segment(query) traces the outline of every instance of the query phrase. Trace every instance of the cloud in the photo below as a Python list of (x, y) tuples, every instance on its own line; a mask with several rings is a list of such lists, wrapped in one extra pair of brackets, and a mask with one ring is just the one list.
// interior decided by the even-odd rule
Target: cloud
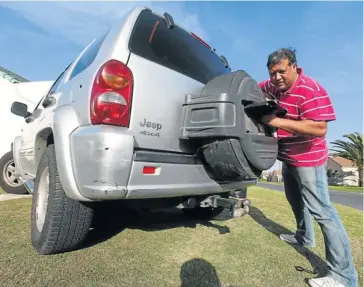
[[(353, 6), (346, 5), (349, 3), (330, 3), (330, 5), (322, 3), (312, 3), (302, 16), (304, 24), (302, 28), (301, 34), (307, 42), (313, 44), (305, 46), (305, 51), (298, 51), (298, 55), (302, 55), (313, 75), (329, 89), (331, 93), (343, 95), (354, 94), (360, 96), (363, 91), (363, 63), (362, 59), (363, 41), (363, 35), (359, 29), (351, 30), (349, 26), (356, 25), (357, 20), (354, 15), (349, 19), (346, 15), (353, 14), (346, 11)], [(338, 19), (342, 20), (343, 24), (338, 24)], [(334, 29), (336, 33), (327, 33)]]
[(159, 2), (155, 3), (149, 2), (46, 2), (0, 2), (0, 23), (4, 23), (0, 32), (0, 42), (4, 51), (0, 55), (0, 62), (5, 66), (32, 80), (47, 80), (56, 78), (66, 65), (76, 58), (82, 49), (96, 37), (103, 33), (123, 16), (137, 6), (146, 6), (161, 14), (166, 11), (174, 17), (175, 21), (188, 30), (193, 32), (208, 40), (207, 32), (201, 27), (199, 18), (196, 13), (187, 13), (183, 2), (175, 2), (169, 3)]
[(150, 2), (55, 2), (24, 2), (20, 3), (14, 2), (13, 3), (5, 2), (1, 4), (21, 14), (31, 22), (37, 25), (50, 33), (58, 33), (75, 43), (85, 45), (108, 29), (111, 25), (125, 14), (137, 6), (147, 6), (161, 14), (167, 11), (174, 17), (176, 22), (180, 24), (187, 29), (195, 32), (205, 38), (208, 38), (207, 32), (201, 27), (197, 14), (186, 13), (183, 9), (183, 3), (168, 3), (158, 2), (157, 4)]
[(50, 33), (49, 31), (30, 21), (19, 13), (0, 5), (0, 27), (2, 27), (0, 34), (0, 47), (1, 45), (0, 61), (1, 65), (14, 72), (30, 80), (51, 80), (58, 76), (60, 71), (64, 69), (66, 65), (70, 63), (83, 47), (69, 41), (69, 40), (58, 33)]
[(306, 43), (303, 50), (298, 50), (299, 64), (301, 62), (308, 73), (324, 86), (331, 97), (337, 117), (337, 121), (330, 123), (328, 134), (329, 141), (340, 138), (342, 134), (363, 129), (363, 123), (362, 119), (363, 111), (363, 60), (362, 56), (363, 48), (363, 30), (362, 26), (363, 16), (361, 12), (363, 8), (362, 3), (352, 3), (337, 2), (323, 3), (310, 3), (302, 15), (302, 27), (297, 31)]
[(152, 3), (150, 7), (158, 13), (161, 14), (167, 12), (172, 15), (172, 16), (177, 23), (188, 31), (194, 32), (196, 34), (206, 41), (209, 42), (209, 37), (207, 32), (200, 23), (199, 16), (195, 13), (187, 13), (183, 8), (183, 4), (176, 2), (171, 2), (167, 3), (161, 2), (157, 2), (157, 4)]

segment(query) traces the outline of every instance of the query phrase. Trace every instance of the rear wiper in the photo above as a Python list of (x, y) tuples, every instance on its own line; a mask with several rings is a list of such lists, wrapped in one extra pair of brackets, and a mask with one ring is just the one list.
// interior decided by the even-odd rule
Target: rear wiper
[(166, 12), (165, 11), (164, 15), (166, 23), (166, 25), (168, 29), (172, 29), (174, 26), (174, 21), (171, 15)]
[(221, 54), (220, 58), (225, 66), (225, 68), (229, 68), (229, 65), (227, 60), (226, 57), (225, 57), (222, 55)]

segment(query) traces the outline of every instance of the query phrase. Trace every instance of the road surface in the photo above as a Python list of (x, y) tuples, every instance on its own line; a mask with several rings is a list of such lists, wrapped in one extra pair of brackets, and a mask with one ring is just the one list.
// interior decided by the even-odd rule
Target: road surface
[[(335, 203), (350, 207), (363, 211), (363, 194), (361, 193), (352, 192), (334, 191), (330, 190), (330, 198), (333, 203)], [(260, 183), (256, 184), (261, 187), (284, 192), (283, 191), (284, 189), (283, 185), (279, 185), (266, 183)]]

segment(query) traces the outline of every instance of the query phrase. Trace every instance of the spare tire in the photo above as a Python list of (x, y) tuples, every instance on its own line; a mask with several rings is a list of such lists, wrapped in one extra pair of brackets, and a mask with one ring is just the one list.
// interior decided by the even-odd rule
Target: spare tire
[(265, 97), (257, 82), (250, 77), (245, 71), (237, 71), (231, 73), (218, 76), (207, 83), (199, 95), (187, 95), (183, 109), (183, 118), (181, 139), (199, 140), (201, 144), (199, 150), (202, 159), (213, 178), (218, 181), (240, 181), (258, 178), (262, 172), (273, 166), (277, 158), (278, 152), (278, 143), (276, 138), (245, 112), (245, 103), (265, 103)]
[(239, 181), (255, 179), (261, 175), (262, 170), (257, 169), (247, 160), (237, 139), (225, 139), (223, 140), (217, 140), (202, 147), (201, 150), (202, 158), (205, 164), (208, 168), (216, 181)]

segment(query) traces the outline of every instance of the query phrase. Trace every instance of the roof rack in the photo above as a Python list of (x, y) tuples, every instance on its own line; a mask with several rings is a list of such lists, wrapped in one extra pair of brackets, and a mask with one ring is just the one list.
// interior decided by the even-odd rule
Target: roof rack
[(0, 78), (3, 78), (8, 81), (12, 83), (30, 82), (29, 80), (25, 79), (26, 78), (20, 76), (13, 72), (1, 66), (0, 67)]

